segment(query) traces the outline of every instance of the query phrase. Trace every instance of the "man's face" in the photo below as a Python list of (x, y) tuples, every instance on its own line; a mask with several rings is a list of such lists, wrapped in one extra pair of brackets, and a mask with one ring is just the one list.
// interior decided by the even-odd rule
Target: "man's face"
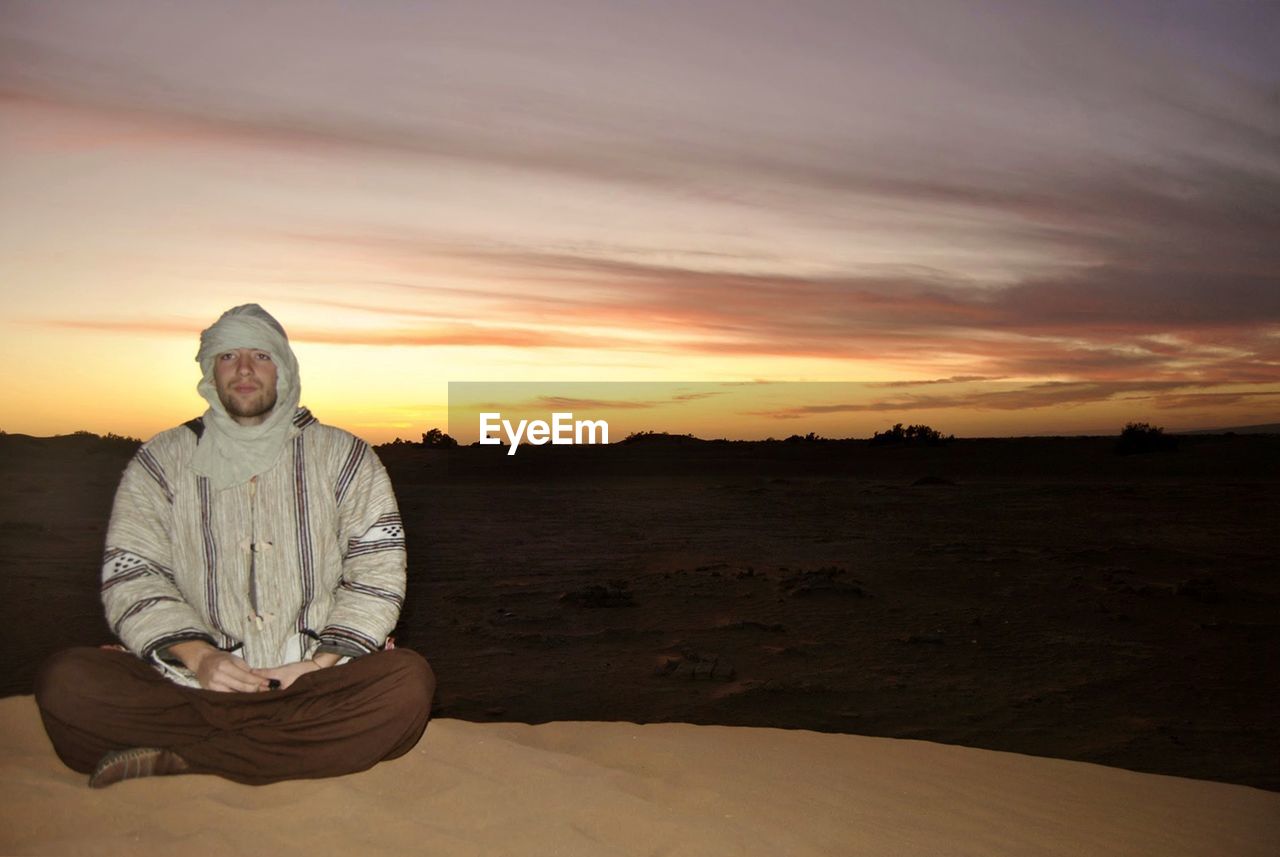
[(269, 353), (260, 349), (240, 348), (217, 355), (214, 362), (214, 380), (219, 398), (230, 416), (239, 424), (248, 426), (262, 423), (275, 405), (277, 398), (277, 369)]

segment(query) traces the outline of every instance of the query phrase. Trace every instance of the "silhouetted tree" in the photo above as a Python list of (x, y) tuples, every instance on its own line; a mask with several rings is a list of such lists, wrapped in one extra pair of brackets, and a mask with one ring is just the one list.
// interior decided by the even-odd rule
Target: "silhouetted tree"
[(1115, 451), (1122, 455), (1150, 453), (1155, 452), (1176, 451), (1178, 444), (1177, 438), (1164, 433), (1163, 428), (1151, 425), (1145, 422), (1130, 422), (1125, 425), (1115, 446)]
[(898, 423), (884, 432), (876, 432), (871, 439), (871, 443), (877, 445), (900, 444), (912, 444), (935, 445), (954, 440), (954, 435), (944, 437), (940, 432), (927, 425), (922, 424), (903, 427), (902, 423)]
[(789, 443), (814, 442), (825, 440), (825, 439), (814, 432), (810, 432), (805, 435), (794, 434), (785, 439)]
[(449, 435), (437, 428), (433, 428), (422, 435), (422, 446), (430, 448), (451, 448), (459, 446), (457, 441)]
[(654, 443), (665, 444), (682, 444), (702, 441), (691, 434), (674, 434), (650, 430), (629, 433), (620, 443), (629, 444), (643, 443), (650, 444)]

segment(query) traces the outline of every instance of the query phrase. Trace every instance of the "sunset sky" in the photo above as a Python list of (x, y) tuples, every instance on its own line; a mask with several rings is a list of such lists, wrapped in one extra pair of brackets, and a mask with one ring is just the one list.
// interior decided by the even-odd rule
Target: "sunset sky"
[[(321, 418), (376, 442), (446, 426), (447, 382), (794, 382), (788, 403), (727, 396), (709, 434), (752, 437), (809, 431), (804, 415), (823, 414), (822, 433), (855, 436), (918, 419), (957, 436), (1114, 431), (1131, 419), (1178, 429), (1280, 422), (1280, 4), (1239, 0), (904, 2), (709, 0), (466, 2), (47, 2), (0, 0), (0, 430), (40, 435), (86, 430), (147, 436), (198, 414), (196, 335), (226, 307), (258, 301), (287, 326), (302, 367), (303, 401)], [(837, 382), (860, 382), (872, 397), (852, 405)]]

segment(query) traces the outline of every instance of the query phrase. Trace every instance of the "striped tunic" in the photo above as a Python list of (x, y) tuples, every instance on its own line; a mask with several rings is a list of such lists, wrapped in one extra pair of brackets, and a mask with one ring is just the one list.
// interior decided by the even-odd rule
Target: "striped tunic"
[(128, 465), (117, 492), (108, 533), (102, 573), (102, 594), (109, 624), (124, 645), (181, 684), (197, 686), (193, 674), (165, 658), (168, 645), (198, 638), (243, 657), (251, 667), (270, 667), (301, 660), (323, 649), (354, 657), (382, 648), (404, 602), (406, 558), (404, 532), (386, 470), (368, 445), (345, 431), (320, 424), (306, 409), (298, 409), (287, 448), (273, 467), (249, 482), (218, 491), (188, 466), (199, 438), (187, 425), (163, 432), (142, 446)]

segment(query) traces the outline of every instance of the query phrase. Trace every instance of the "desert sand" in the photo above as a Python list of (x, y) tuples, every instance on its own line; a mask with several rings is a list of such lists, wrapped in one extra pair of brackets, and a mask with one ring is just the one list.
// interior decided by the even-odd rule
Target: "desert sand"
[(409, 594), (397, 641), (427, 655), (440, 679), (433, 723), (414, 756), (349, 779), (247, 790), (209, 778), (177, 778), (91, 793), (51, 755), (26, 696), (38, 660), (59, 647), (109, 642), (97, 593), (98, 565), (114, 487), (135, 445), (87, 437), (37, 438), (0, 434), (0, 606), (7, 659), (0, 677), (6, 738), (3, 852), (138, 853), (199, 841), (206, 852), (243, 846), (239, 832), (264, 843), (372, 842), (371, 854), (439, 840), (442, 853), (1250, 854), (1274, 847), (1280, 785), (1280, 584), (1273, 567), (1280, 543), (1280, 436), (1186, 437), (1175, 454), (1116, 456), (1112, 438), (961, 441), (941, 447), (878, 449), (859, 443), (704, 444), (670, 441), (624, 447), (532, 450), (382, 448), (409, 534)]
[(435, 719), (411, 754), (354, 776), (253, 788), (204, 775), (145, 779), (92, 791), (52, 755), (31, 697), (0, 699), (0, 853), (18, 855), (329, 854), (347, 850), (364, 855), (655, 855), (964, 855), (1033, 857), (1037, 855), (1270, 856), (1280, 838), (1280, 794), (1241, 786), (1137, 773), (1094, 765), (914, 741), (763, 728), (586, 722), (476, 724), (452, 719)]

